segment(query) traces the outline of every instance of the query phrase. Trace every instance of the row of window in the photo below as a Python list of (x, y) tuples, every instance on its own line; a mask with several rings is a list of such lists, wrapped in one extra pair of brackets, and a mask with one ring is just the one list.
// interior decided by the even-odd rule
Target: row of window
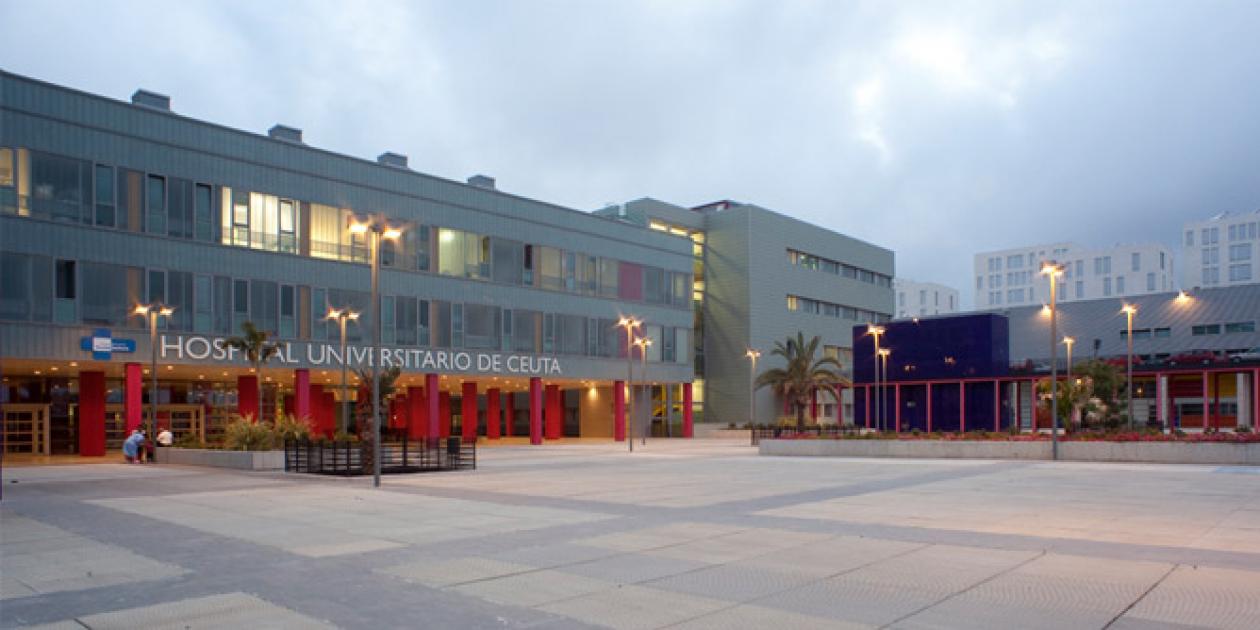
[[(921, 288), (918, 292), (918, 304), (922, 306), (927, 304), (927, 291)], [(898, 293), (898, 305), (902, 307), (906, 306), (906, 294), (903, 290)], [(952, 294), (947, 294), (948, 302), (948, 309), (951, 311), (955, 309), (955, 296)], [(933, 306), (940, 306), (940, 292), (933, 290)]]
[[(1260, 224), (1255, 221), (1251, 221), (1228, 225), (1227, 230), (1228, 241), (1255, 240), (1260, 236)], [(1219, 227), (1201, 228), (1199, 241), (1201, 246), (1213, 245), (1219, 243)], [(1195, 246), (1195, 230), (1185, 230), (1185, 246)]]
[[(1227, 268), (1229, 282), (1248, 282), (1253, 279), (1252, 264), (1248, 262), (1242, 263), (1229, 264)], [(1220, 284), (1220, 266), (1206, 266), (1201, 269), (1201, 281), (1203, 286), (1214, 286)]]
[[(326, 259), (367, 263), (370, 255), (365, 235), (353, 233), (348, 227), (355, 214), (352, 210), (101, 164), (24, 149), (0, 148), (0, 212), (104, 227)], [(383, 241), (380, 260), (383, 266), (543, 289), (686, 308), (692, 307), (692, 275), (577, 252), (435, 226), (408, 224), (398, 242)]]
[(892, 280), (890, 276), (837, 261), (794, 250), (788, 248), (787, 252), (789, 263), (793, 265), (834, 274), (882, 287), (892, 287)]
[(787, 309), (792, 312), (797, 312), (822, 315), (855, 321), (862, 323), (882, 323), (891, 320), (891, 315), (823, 301), (792, 295), (788, 295), (786, 299)]
[(1192, 335), (1197, 336), (1213, 335), (1222, 334), (1222, 328), (1224, 334), (1247, 333), (1253, 333), (1257, 330), (1255, 321), (1244, 321), (1242, 322), (1234, 322), (1222, 324), (1210, 324), (1196, 325), (1192, 326)]
[[(0, 254), (0, 319), (143, 329), (145, 321), (131, 311), (136, 304), (158, 302), (175, 307), (171, 317), (161, 323), (163, 330), (223, 335), (236, 334), (246, 320), (282, 339), (311, 340), (339, 340), (339, 324), (324, 317), (330, 308), (351, 308), (364, 315), (347, 327), (347, 341), (356, 343), (370, 338), (370, 293), (158, 269), (146, 269), (106, 263), (58, 259), (14, 253)], [(625, 357), (624, 334), (611, 319), (400, 296), (381, 296), (382, 341), (388, 345), (475, 349), (604, 357)], [(645, 334), (654, 341), (648, 360), (685, 363), (690, 359), (690, 329), (647, 324)]]

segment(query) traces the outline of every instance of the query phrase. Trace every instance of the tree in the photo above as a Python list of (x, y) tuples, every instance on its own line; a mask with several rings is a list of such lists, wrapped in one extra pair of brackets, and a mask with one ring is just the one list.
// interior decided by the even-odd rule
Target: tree
[(804, 429), (804, 414), (806, 406), (811, 404), (814, 393), (819, 390), (831, 392), (839, 401), (841, 388), (850, 384), (849, 380), (840, 374), (843, 368), (834, 357), (815, 358), (822, 339), (816, 335), (807, 342), (799, 331), (795, 338), (789, 337), (784, 341), (777, 342), (770, 354), (784, 359), (784, 367), (767, 370), (756, 378), (756, 388), (769, 387), (778, 395), (789, 401), (795, 407), (797, 430)]
[[(356, 406), (357, 429), (362, 440), (367, 440), (369, 436), (374, 436), (375, 432), (370, 424), (372, 412), (372, 373), (370, 369), (366, 370), (357, 368), (355, 370), (359, 380), (358, 393)], [(386, 369), (382, 369), (379, 374), (379, 380), (380, 407), (383, 415), (388, 414), (388, 403), (397, 393), (396, 382), (402, 372), (397, 365)]]
[(259, 329), (250, 321), (245, 321), (241, 327), (243, 335), (226, 338), (223, 343), (224, 347), (235, 349), (241, 352), (253, 368), (257, 379), (257, 397), (259, 408), (258, 420), (262, 419), (263, 398), (262, 393), (263, 389), (262, 385), (263, 381), (261, 372), (262, 366), (276, 356), (279, 351), (279, 343), (269, 342), (269, 333)]

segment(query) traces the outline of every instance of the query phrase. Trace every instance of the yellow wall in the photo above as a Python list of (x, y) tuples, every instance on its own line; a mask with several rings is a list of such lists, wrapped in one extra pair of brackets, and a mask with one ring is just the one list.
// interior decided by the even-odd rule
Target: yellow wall
[(613, 438), (613, 391), (611, 387), (582, 388), (579, 397), (579, 418), (581, 437)]

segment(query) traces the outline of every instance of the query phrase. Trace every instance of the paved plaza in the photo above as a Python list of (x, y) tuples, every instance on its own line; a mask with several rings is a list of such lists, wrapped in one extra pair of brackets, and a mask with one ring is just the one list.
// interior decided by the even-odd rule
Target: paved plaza
[(483, 448), (477, 471), (389, 477), (378, 491), (366, 480), (113, 464), (6, 467), (0, 517), (0, 627), (89, 628), (584, 628), (1260, 628), (1260, 468), (981, 461), (770, 458), (736, 442), (657, 440), (629, 455), (620, 444), (571, 444)]

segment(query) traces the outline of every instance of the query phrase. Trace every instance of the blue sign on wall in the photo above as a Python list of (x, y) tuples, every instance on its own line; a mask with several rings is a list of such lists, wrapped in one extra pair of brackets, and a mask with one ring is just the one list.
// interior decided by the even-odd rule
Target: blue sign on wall
[(112, 338), (109, 329), (94, 329), (91, 336), (82, 337), (80, 346), (82, 350), (91, 352), (93, 360), (108, 361), (113, 353), (135, 353), (136, 345), (135, 340), (129, 339)]

